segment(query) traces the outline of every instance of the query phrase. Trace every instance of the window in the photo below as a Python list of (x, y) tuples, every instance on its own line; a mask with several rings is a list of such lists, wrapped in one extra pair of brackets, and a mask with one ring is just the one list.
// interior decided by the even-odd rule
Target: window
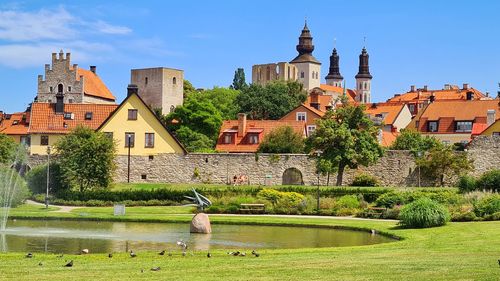
[(437, 132), (438, 130), (438, 121), (428, 121), (428, 129), (427, 127), (429, 133), (430, 132)]
[(232, 142), (232, 135), (227, 133), (225, 135), (224, 133), (223, 143), (226, 144), (231, 144)]
[(49, 92), (53, 92), (53, 87), (49, 87)]
[(299, 121), (306, 121), (306, 113), (304, 112), (297, 112), (296, 115), (296, 120)]
[(125, 147), (134, 147), (135, 141), (135, 133), (131, 132), (126, 132), (125, 135)]
[(138, 110), (136, 109), (129, 109), (128, 112), (128, 120), (137, 120), (137, 114)]
[(19, 124), (19, 120), (14, 120), (12, 123), (12, 125), (18, 125)]
[(252, 144), (258, 144), (259, 142), (259, 135), (257, 134), (249, 134), (249, 143)]
[(70, 112), (64, 112), (64, 119), (66, 120), (70, 120), (74, 119), (73, 116), (74, 115)]
[(72, 87), (70, 86), (68, 86), (68, 92), (71, 92)]
[(148, 85), (148, 77), (145, 77), (145, 85)]
[(69, 99), (68, 101), (69, 103), (73, 103), (75, 101), (73, 99)]
[(149, 158), (149, 162), (150, 161), (154, 160), (154, 155), (149, 155), (148, 160)]
[(112, 140), (113, 140), (113, 132), (104, 132), (104, 135), (108, 138)]
[(172, 82), (173, 85), (176, 85), (176, 77), (173, 77)]
[(415, 124), (415, 126), (418, 130), (420, 123), (420, 121), (416, 121)]
[(496, 137), (500, 137), (500, 132), (494, 132), (493, 131), (492, 136)]
[(93, 114), (92, 112), (86, 112), (85, 115), (85, 120), (92, 120)]
[(147, 179), (147, 175), (145, 174), (141, 174), (141, 178), (142, 180), (146, 180)]
[(155, 137), (154, 133), (145, 133), (145, 147), (148, 148), (153, 148), (154, 146), (154, 135)]
[(30, 137), (28, 136), (21, 136), (20, 139), (20, 143), (26, 146), (29, 146), (30, 144)]
[(270, 67), (268, 66), (266, 70), (266, 78), (267, 80), (271, 80), (271, 76)]
[(60, 84), (58, 86), (58, 93), (62, 93), (63, 91), (63, 86), (64, 85)]
[(307, 128), (307, 134), (308, 136), (311, 135), (316, 128), (316, 126), (314, 125), (308, 125)]
[(408, 107), (411, 113), (415, 113), (415, 105), (413, 104), (409, 104)]
[(49, 136), (45, 135), (42, 135), (40, 139), (40, 145), (45, 146), (47, 146), (49, 143)]
[(456, 121), (455, 124), (455, 131), (458, 132), (471, 132), (472, 130), (472, 121)]
[(301, 78), (304, 78), (304, 72), (301, 72)]

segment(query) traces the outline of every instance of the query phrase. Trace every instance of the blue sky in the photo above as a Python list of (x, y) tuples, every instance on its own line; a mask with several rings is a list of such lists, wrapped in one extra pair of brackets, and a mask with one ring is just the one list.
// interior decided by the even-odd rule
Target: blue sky
[(88, 69), (88, 65), (97, 65), (97, 72), (120, 102), (124, 97), (132, 68), (163, 66), (184, 69), (186, 78), (196, 87), (230, 86), (236, 68), (244, 66), (247, 81), (251, 80), (251, 65), (256, 64), (292, 60), (296, 55), (295, 47), (306, 17), (314, 39), (316, 58), (323, 63), (321, 77), (328, 73), (328, 61), (335, 39), (340, 58), (341, 70), (348, 87), (353, 87), (364, 36), (370, 57), (370, 69), (373, 76), (372, 89), (372, 101), (383, 101), (397, 93), (407, 91), (413, 83), (419, 87), (442, 88), (445, 83), (459, 84), (466, 83), (484, 92), (496, 93), (500, 79), (500, 42), (498, 16), (500, 4), (495, 1), (249, 1), (128, 1), (99, 1), (88, 0), (63, 2), (49, 1), (0, 2), (0, 110), (11, 112), (24, 110), (36, 95), (37, 75), (43, 73), (45, 63), (50, 63), (51, 53), (61, 50), (72, 52), (72, 62)]

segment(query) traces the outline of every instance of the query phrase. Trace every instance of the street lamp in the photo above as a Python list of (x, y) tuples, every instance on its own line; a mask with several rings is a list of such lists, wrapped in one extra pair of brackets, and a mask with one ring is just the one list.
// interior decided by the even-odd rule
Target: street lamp
[(128, 155), (127, 172), (127, 183), (130, 183), (130, 164), (131, 148), (131, 139), (132, 135), (131, 134), (127, 134), (128, 142)]
[(319, 214), (320, 208), (320, 172), (319, 163), (319, 159), (322, 153), (322, 151), (320, 150), (316, 150), (315, 153), (316, 154), (318, 163), (316, 164), (318, 165), (317, 170), (317, 210)]
[(46, 188), (45, 205), (46, 209), (48, 209), (49, 194), (50, 178), (50, 158), (51, 148), (49, 145), (47, 148), (47, 177), (46, 184), (47, 182)]
[[(418, 165), (418, 186), (420, 189), (421, 185), (421, 172), (420, 174), (421, 170), (420, 165)], [(418, 151), (417, 154), (418, 158), (421, 158), (422, 156), (422, 151)]]

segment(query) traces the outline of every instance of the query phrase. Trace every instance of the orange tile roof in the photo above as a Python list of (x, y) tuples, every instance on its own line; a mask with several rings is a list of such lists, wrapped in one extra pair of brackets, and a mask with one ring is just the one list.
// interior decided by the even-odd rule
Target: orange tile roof
[(496, 99), (494, 100), (474, 100), (470, 101), (464, 100), (439, 101), (429, 104), (421, 116), (421, 118), (426, 118), (429, 120), (438, 120), (441, 118), (450, 117), (456, 120), (461, 120), (465, 121), (469, 120), (473, 120), (478, 117), (482, 117), (486, 118), (487, 114), (487, 110), (496, 110), (496, 116), (500, 116), (500, 101)]
[(107, 87), (100, 78), (96, 74), (91, 71), (79, 68), (77, 70), (77, 79), (80, 79), (80, 75), (84, 77), (84, 94), (87, 95), (106, 99), (114, 101), (115, 98)]
[(382, 146), (387, 147), (391, 146), (392, 144), (396, 139), (398, 135), (398, 133), (396, 132), (382, 131), (382, 137), (381, 144)]
[(388, 102), (400, 102), (421, 101), (428, 100), (433, 94), (436, 100), (466, 100), (466, 96), (469, 91), (474, 93), (474, 99), (481, 99), (486, 98), (484, 94), (478, 90), (473, 88), (464, 89), (460, 89), (456, 87), (449, 90), (438, 90), (418, 91), (403, 93), (405, 94), (396, 95), (388, 100)]
[[(344, 90), (342, 87), (338, 87), (325, 84), (321, 84), (320, 87), (322, 90), (332, 92), (339, 93), (341, 96), (344, 92)], [(346, 94), (350, 102), (355, 102), (356, 93), (354, 90), (346, 88)]]
[(405, 105), (401, 104), (379, 103), (374, 103), (370, 104), (366, 104), (366, 106), (365, 113), (371, 116), (371, 117), (375, 117), (378, 114), (385, 114), (385, 115), (382, 121), (387, 125), (389, 125), (393, 124), (401, 111)]
[[(256, 152), (260, 144), (251, 144), (246, 143), (246, 137), (249, 131), (249, 130), (259, 134), (259, 143), (260, 143), (267, 134), (277, 127), (286, 126), (290, 126), (295, 132), (305, 136), (305, 122), (301, 121), (268, 120), (247, 120), (246, 126), (247, 130), (244, 135), (237, 135), (239, 120), (227, 120), (223, 122), (220, 130), (219, 137), (216, 147), (216, 151), (227, 152), (237, 152), (241, 153), (250, 152)], [(225, 131), (233, 132), (236, 137), (234, 144), (223, 144), (222, 142), (223, 136)]]
[(8, 135), (27, 135), (29, 126), (28, 122), (29, 118), (29, 114), (25, 112), (20, 112), (16, 113), (10, 114), (10, 118), (6, 119), (9, 114), (3, 114), (3, 118), (0, 119), (0, 133)]
[(489, 127), (486, 123), (474, 123), (472, 127), (472, 130), (471, 135), (474, 136), (480, 135), (483, 131)]
[[(55, 114), (55, 104), (47, 103), (41, 103), (35, 102), (32, 105), (29, 133), (65, 134), (70, 132), (73, 129), (79, 125), (83, 125), (95, 130), (99, 127), (118, 106), (117, 104), (64, 104), (64, 112), (74, 114), (74, 118), (72, 120), (64, 119), (64, 114)], [(85, 120), (85, 114), (88, 112), (92, 112), (92, 120)]]

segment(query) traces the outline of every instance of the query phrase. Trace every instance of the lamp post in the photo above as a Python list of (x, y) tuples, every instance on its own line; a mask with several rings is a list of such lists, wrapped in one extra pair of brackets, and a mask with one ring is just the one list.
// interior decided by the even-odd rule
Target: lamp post
[(47, 182), (46, 188), (45, 205), (46, 209), (48, 209), (49, 194), (50, 178), (50, 158), (51, 148), (49, 145), (47, 148), (47, 177), (46, 184)]
[(319, 214), (320, 208), (320, 174), (319, 163), (319, 159), (322, 153), (321, 149), (314, 152), (316, 153), (318, 163), (317, 172), (317, 210)]
[(131, 148), (131, 134), (127, 134), (128, 142), (128, 155), (127, 172), (127, 183), (130, 183), (130, 164)]
[[(419, 164), (418, 166), (418, 186), (420, 189), (421, 185), (421, 168)], [(418, 151), (417, 154), (417, 155), (419, 159), (422, 155), (422, 151)]]

